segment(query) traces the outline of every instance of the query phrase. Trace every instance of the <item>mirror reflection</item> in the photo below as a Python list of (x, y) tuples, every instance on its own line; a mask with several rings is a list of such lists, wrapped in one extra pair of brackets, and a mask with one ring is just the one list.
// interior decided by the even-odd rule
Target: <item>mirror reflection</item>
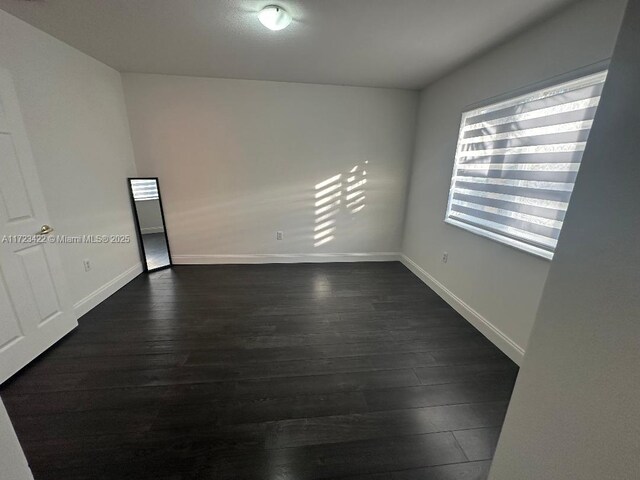
[(130, 178), (129, 183), (143, 257), (148, 271), (156, 270), (171, 266), (171, 259), (166, 230), (158, 180), (157, 178)]

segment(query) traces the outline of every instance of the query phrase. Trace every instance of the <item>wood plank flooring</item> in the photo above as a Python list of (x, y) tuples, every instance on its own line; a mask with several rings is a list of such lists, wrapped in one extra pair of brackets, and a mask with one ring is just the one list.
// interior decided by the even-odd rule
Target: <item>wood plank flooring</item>
[(304, 479), (485, 480), (518, 368), (400, 263), (369, 263), (238, 266), (183, 266), (139, 277), (80, 320), (80, 327), (1, 388), (0, 392), (37, 480), (67, 480)]

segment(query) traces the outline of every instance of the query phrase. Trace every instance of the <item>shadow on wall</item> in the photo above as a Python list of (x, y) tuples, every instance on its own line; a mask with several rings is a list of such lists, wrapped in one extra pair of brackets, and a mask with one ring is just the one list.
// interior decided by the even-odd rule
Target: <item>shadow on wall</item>
[(367, 160), (364, 164), (356, 165), (346, 174), (339, 173), (315, 185), (315, 220), (313, 238), (315, 248), (332, 242), (338, 233), (337, 216), (346, 209), (349, 214), (356, 215), (366, 207)]

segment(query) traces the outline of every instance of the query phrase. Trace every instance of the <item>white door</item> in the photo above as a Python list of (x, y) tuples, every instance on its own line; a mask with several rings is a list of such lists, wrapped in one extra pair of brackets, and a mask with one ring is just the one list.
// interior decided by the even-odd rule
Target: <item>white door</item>
[(77, 321), (67, 297), (65, 282), (56, 244), (49, 243), (50, 237), (46, 235), (35, 236), (49, 220), (45, 204), (14, 87), (8, 72), (0, 68), (0, 384), (77, 326)]

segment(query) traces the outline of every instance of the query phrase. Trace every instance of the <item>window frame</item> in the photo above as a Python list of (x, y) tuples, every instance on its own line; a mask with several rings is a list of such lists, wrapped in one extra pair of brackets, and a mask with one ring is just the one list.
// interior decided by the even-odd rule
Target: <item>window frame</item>
[(453, 166), (450, 177), (450, 181), (444, 218), (445, 223), (479, 236), (487, 238), (499, 244), (504, 245), (525, 253), (550, 261), (552, 260), (555, 252), (533, 245), (504, 233), (498, 233), (488, 229), (484, 229), (449, 217), (454, 192), (455, 175), (458, 169), (459, 151), (462, 132), (466, 118), (470, 112), (486, 107), (493, 106), (529, 95), (538, 91), (556, 87), (562, 84), (579, 80), (585, 77), (607, 72), (610, 64), (610, 58), (596, 63), (519, 88), (463, 107), (460, 116), (461, 120), (457, 135)]

